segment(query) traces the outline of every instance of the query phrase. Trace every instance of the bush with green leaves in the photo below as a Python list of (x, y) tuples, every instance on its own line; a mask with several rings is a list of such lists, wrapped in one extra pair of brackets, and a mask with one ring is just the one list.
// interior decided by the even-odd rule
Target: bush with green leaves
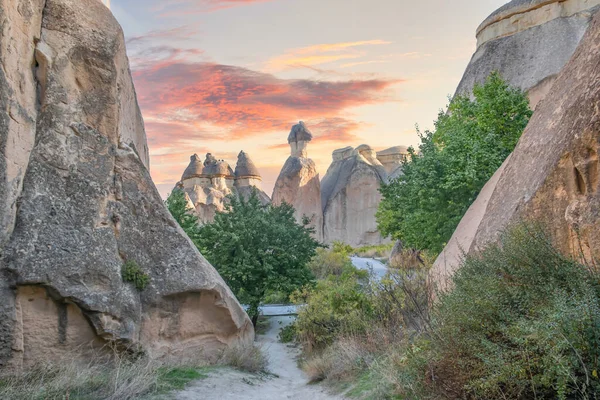
[(383, 235), (402, 240), (406, 247), (440, 252), (450, 238), (461, 219), (486, 183), (515, 147), (532, 114), (526, 94), (518, 89), (509, 87), (497, 73), (493, 73), (483, 85), (476, 85), (472, 96), (456, 96), (450, 103), (447, 112), (440, 112), (433, 131), (419, 132), (421, 143), (419, 150), (409, 149), (410, 156), (403, 162), (403, 174), (389, 184), (381, 187), (382, 198), (377, 214), (378, 227)]
[(207, 224), (199, 228), (196, 241), (201, 252), (218, 271), (242, 303), (249, 304), (248, 313), (256, 326), (260, 305), (268, 294), (277, 293), (281, 295), (290, 294), (297, 289), (313, 281), (314, 277), (307, 265), (320, 245), (312, 236), (314, 230), (308, 225), (308, 221), (303, 225), (298, 224), (294, 216), (294, 208), (284, 203), (279, 206), (263, 205), (259, 199), (257, 194), (255, 190), (247, 200), (238, 196), (231, 196), (224, 212), (217, 213), (213, 223)]
[(318, 281), (314, 287), (306, 287), (292, 295), (292, 299), (298, 304), (305, 304), (299, 311), (295, 325), (299, 341), (309, 350), (321, 349), (332, 343), (339, 335), (364, 333), (368, 326), (373, 307), (371, 303), (368, 272), (358, 270), (351, 266), (340, 275), (330, 275), (325, 279)]
[(541, 228), (529, 225), (518, 225), (503, 235), (499, 244), (490, 246), (478, 256), (469, 256), (453, 279), (454, 289), (441, 297), (434, 311), (433, 330), (429, 338), (417, 345), (429, 349), (417, 358), (431, 377), (432, 390), (450, 397), (485, 399), (600, 399), (600, 275), (596, 269), (581, 264), (559, 253)]
[(135, 286), (137, 290), (142, 291), (147, 287), (150, 282), (150, 278), (148, 274), (146, 274), (136, 262), (132, 260), (128, 260), (122, 267), (122, 277), (123, 281), (131, 283)]
[(317, 279), (324, 279), (332, 275), (340, 276), (345, 271), (354, 268), (348, 254), (347, 249), (342, 246), (334, 244), (331, 250), (326, 248), (318, 248), (315, 256), (313, 257), (308, 266)]

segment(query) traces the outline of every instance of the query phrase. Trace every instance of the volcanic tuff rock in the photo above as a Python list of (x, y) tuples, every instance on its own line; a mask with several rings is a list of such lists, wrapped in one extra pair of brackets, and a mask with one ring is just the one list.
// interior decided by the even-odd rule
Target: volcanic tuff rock
[(385, 240), (378, 231), (375, 216), (381, 197), (379, 190), (381, 183), (388, 181), (388, 174), (372, 148), (366, 145), (362, 145), (354, 149), (350, 147), (333, 151), (333, 161), (321, 183), (321, 199), (323, 208), (324, 228), (324, 238), (326, 243), (340, 241), (356, 247), (366, 245), (382, 244)]
[[(253, 329), (250, 320), (217, 272), (202, 256), (166, 210), (148, 172), (148, 153), (143, 125), (130, 75), (121, 28), (108, 9), (97, 0), (0, 0), (0, 104), (0, 221), (0, 367), (23, 367), (79, 349), (78, 355), (85, 356), (86, 350), (103, 346), (108, 341), (140, 348), (154, 356), (212, 352), (235, 343), (252, 341)], [(149, 286), (141, 292), (121, 278), (121, 268), (126, 260), (135, 261), (150, 278)]]
[(390, 180), (396, 178), (402, 174), (402, 162), (407, 159), (408, 155), (408, 147), (404, 146), (396, 146), (376, 153), (378, 159), (384, 167), (387, 173)]
[(545, 97), (558, 74), (571, 57), (590, 23), (593, 13), (599, 8), (600, 0), (513, 0), (490, 15), (477, 29), (477, 49), (459, 85), (457, 93), (470, 93), (475, 83), (482, 83), (492, 71), (498, 70), (509, 83), (528, 92), (532, 107), (536, 107), (539, 101)]
[(311, 220), (311, 225), (315, 230), (315, 238), (320, 241), (323, 239), (322, 227), (323, 219), (321, 204), (321, 186), (319, 176), (314, 161), (308, 158), (307, 147), (313, 136), (304, 123), (300, 122), (292, 127), (288, 140), (291, 150), (291, 154), (284, 165), (276, 182), (272, 198), (273, 204), (279, 205), (285, 202), (293, 206), (296, 210), (295, 215), (298, 222), (302, 222), (304, 215)]
[(263, 204), (270, 204), (270, 199), (261, 189), (262, 179), (258, 170), (247, 153), (242, 151), (238, 156), (238, 161), (235, 172), (231, 168), (228, 163), (222, 160), (218, 160), (209, 152), (204, 163), (196, 153), (191, 158), (190, 163), (184, 172), (181, 180), (175, 188), (183, 189), (199, 220), (203, 224), (212, 222), (217, 212), (223, 212), (227, 203), (227, 195), (240, 195), (247, 199), (255, 189)]
[[(537, 109), (511, 157), (490, 181), (455, 233), (455, 237), (466, 239), (458, 241), (467, 253), (474, 253), (489, 243), (495, 241), (500, 233), (509, 223), (523, 219), (534, 219), (546, 224), (561, 250), (590, 261), (600, 259), (600, 205), (598, 149), (600, 142), (600, 14), (598, 13), (574, 55), (558, 77), (550, 92)], [(449, 276), (457, 267), (456, 259), (447, 256), (458, 251), (456, 242), (451, 242), (445, 251), (446, 257), (440, 257), (434, 267), (434, 276), (439, 281)], [(473, 223), (468, 223), (469, 214), (479, 214)]]

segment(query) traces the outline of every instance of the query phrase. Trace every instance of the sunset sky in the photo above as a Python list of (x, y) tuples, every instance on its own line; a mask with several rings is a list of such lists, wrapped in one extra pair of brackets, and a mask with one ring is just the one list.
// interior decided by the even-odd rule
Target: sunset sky
[(309, 156), (315, 160), (322, 177), (331, 161), (331, 153), (334, 149), (366, 143), (379, 150), (393, 145), (418, 145), (415, 124), (422, 129), (431, 128), (439, 110), (445, 107), (448, 95), (453, 93), (475, 48), (475, 30), (487, 15), (506, 2), (501, 0), (255, 0), (112, 0), (111, 9), (124, 28), (136, 90), (145, 121), (151, 156), (151, 173), (162, 195), (166, 195), (180, 178), (193, 152), (204, 157), (208, 151), (234, 166), (239, 150), (247, 151), (261, 170), (264, 190), (270, 194), (280, 169), (289, 155), (287, 136), (292, 125), (304, 120), (315, 136), (309, 148)]

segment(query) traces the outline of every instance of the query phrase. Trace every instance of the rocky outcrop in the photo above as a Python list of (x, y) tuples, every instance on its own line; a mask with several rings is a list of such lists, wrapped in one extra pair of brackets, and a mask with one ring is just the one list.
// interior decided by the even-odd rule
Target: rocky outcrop
[(262, 189), (262, 178), (258, 169), (248, 154), (243, 151), (241, 151), (238, 156), (238, 160), (236, 165), (234, 187), (238, 195), (239, 195), (247, 199), (255, 191), (263, 204), (268, 204), (272, 201), (267, 194)]
[(600, 0), (512, 0), (491, 15), (477, 28), (477, 49), (459, 85), (457, 93), (470, 93), (475, 83), (482, 83), (491, 72), (497, 70), (512, 85), (527, 91), (533, 108), (546, 96), (558, 74), (574, 53), (591, 20), (593, 13), (600, 7)]
[(231, 168), (225, 160), (217, 160), (211, 153), (207, 154), (204, 164), (198, 154), (191, 155), (190, 163), (184, 172), (181, 180), (175, 188), (183, 189), (199, 220), (201, 224), (211, 223), (214, 219), (216, 213), (224, 211), (230, 195), (240, 195), (247, 199), (254, 190), (263, 204), (270, 204), (270, 199), (261, 189), (262, 178), (258, 170), (248, 155), (242, 151), (238, 156), (238, 161), (235, 172)]
[[(434, 267), (434, 276), (442, 276), (436, 280), (447, 279), (458, 266), (455, 258), (448, 256), (457, 252), (458, 244), (468, 253), (476, 252), (497, 239), (499, 234), (512, 222), (531, 219), (542, 222), (550, 231), (561, 250), (588, 261), (600, 259), (600, 205), (598, 149), (600, 142), (600, 14), (596, 14), (592, 24), (574, 55), (559, 76), (545, 100), (538, 107), (515, 150), (509, 159), (488, 184), (455, 233), (456, 241), (450, 243)], [(468, 221), (474, 215), (473, 222)]]
[(302, 122), (292, 127), (288, 140), (292, 153), (283, 166), (275, 185), (272, 198), (273, 204), (279, 205), (284, 202), (291, 205), (295, 208), (295, 215), (297, 220), (300, 224), (305, 216), (311, 220), (311, 225), (315, 230), (315, 238), (320, 241), (323, 239), (323, 217), (321, 205), (321, 184), (314, 160), (308, 158), (307, 147), (313, 136), (304, 123)]
[[(196, 353), (213, 353), (223, 347), (253, 340), (253, 328), (246, 314), (217, 272), (202, 256), (166, 210), (148, 172), (148, 152), (143, 124), (130, 75), (121, 28), (107, 8), (96, 0), (24, 0), (19, 2), (0, 0), (0, 64), (0, 180), (0, 214), (2, 223), (0, 236), (0, 367), (28, 367), (42, 358), (54, 357), (71, 351), (84, 357), (86, 349), (102, 348), (107, 342), (143, 350), (155, 357)], [(149, 278), (149, 285), (141, 292), (122, 279), (121, 269), (125, 261), (134, 261)]]
[(390, 180), (396, 178), (402, 174), (402, 164), (407, 158), (409, 156), (408, 147), (404, 146), (396, 146), (376, 153), (378, 159), (385, 169), (387, 173)]
[(367, 145), (361, 145), (355, 149), (350, 147), (333, 151), (333, 161), (321, 183), (321, 199), (323, 208), (324, 230), (324, 238), (326, 243), (340, 241), (355, 247), (366, 245), (380, 244), (386, 241), (378, 231), (375, 215), (381, 200), (379, 189), (382, 183), (388, 181), (388, 174), (381, 162), (377, 159), (375, 151)]

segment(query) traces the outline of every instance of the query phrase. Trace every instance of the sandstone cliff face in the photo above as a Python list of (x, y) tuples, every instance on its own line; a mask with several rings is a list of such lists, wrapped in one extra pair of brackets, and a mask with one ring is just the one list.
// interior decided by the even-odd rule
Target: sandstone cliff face
[[(544, 102), (537, 109), (511, 157), (497, 173), (469, 212), (480, 214), (470, 224), (468, 214), (455, 234), (464, 250), (468, 252), (475, 252), (498, 238), (499, 233), (510, 223), (522, 219), (536, 219), (548, 226), (562, 250), (587, 260), (600, 259), (600, 236), (597, 231), (600, 224), (600, 205), (598, 151), (600, 140), (600, 34), (600, 14), (596, 14), (591, 26), (571, 60), (564, 68)], [(434, 267), (434, 275), (448, 276), (457, 268), (457, 262), (447, 254), (458, 252), (456, 242), (451, 242), (445, 251), (446, 258), (441, 257)]]
[(527, 91), (533, 108), (543, 99), (550, 89), (557, 75), (571, 57), (590, 23), (593, 13), (599, 8), (600, 0), (513, 0), (496, 11), (481, 24), (477, 31), (478, 46), (459, 85), (457, 93), (470, 93), (475, 83), (482, 83), (491, 72), (497, 70), (512, 85)]
[[(253, 330), (248, 317), (219, 275), (201, 255), (166, 210), (148, 172), (148, 153), (143, 125), (129, 71), (121, 29), (109, 10), (97, 0), (0, 0), (0, 62), (3, 66), (0, 72), (0, 221), (0, 367), (27, 367), (42, 358), (53, 357), (77, 349), (83, 357), (86, 349), (100, 348), (108, 341), (141, 348), (154, 356), (195, 352), (211, 353), (225, 346), (253, 340)], [(126, 259), (135, 261), (150, 278), (149, 286), (140, 292), (121, 278), (121, 267)]]
[(323, 217), (321, 203), (321, 185), (314, 161), (307, 156), (307, 145), (312, 139), (312, 135), (302, 121), (292, 128), (288, 140), (291, 150), (291, 154), (284, 165), (276, 182), (272, 198), (273, 204), (279, 205), (285, 202), (293, 206), (296, 210), (295, 215), (298, 222), (302, 222), (304, 216), (309, 218), (316, 232), (315, 237), (318, 241), (323, 241)]
[(379, 190), (381, 183), (388, 181), (388, 175), (382, 163), (377, 159), (374, 151), (367, 144), (354, 149), (350, 147), (334, 151), (333, 156), (333, 161), (321, 183), (322, 189), (321, 196), (323, 209), (324, 227), (324, 238), (326, 243), (340, 241), (355, 247), (378, 244), (385, 242), (378, 231), (375, 216), (381, 197)]
[(247, 199), (255, 189), (262, 204), (270, 204), (270, 199), (267, 194), (262, 191), (261, 187), (262, 179), (260, 173), (247, 153), (243, 151), (238, 155), (238, 161), (234, 172), (226, 161), (216, 159), (211, 153), (207, 154), (204, 164), (196, 153), (191, 157), (189, 166), (185, 170), (181, 180), (175, 188), (183, 189), (190, 204), (199, 218), (200, 224), (212, 223), (217, 212), (223, 212), (227, 203), (227, 197), (231, 195), (238, 195)]

